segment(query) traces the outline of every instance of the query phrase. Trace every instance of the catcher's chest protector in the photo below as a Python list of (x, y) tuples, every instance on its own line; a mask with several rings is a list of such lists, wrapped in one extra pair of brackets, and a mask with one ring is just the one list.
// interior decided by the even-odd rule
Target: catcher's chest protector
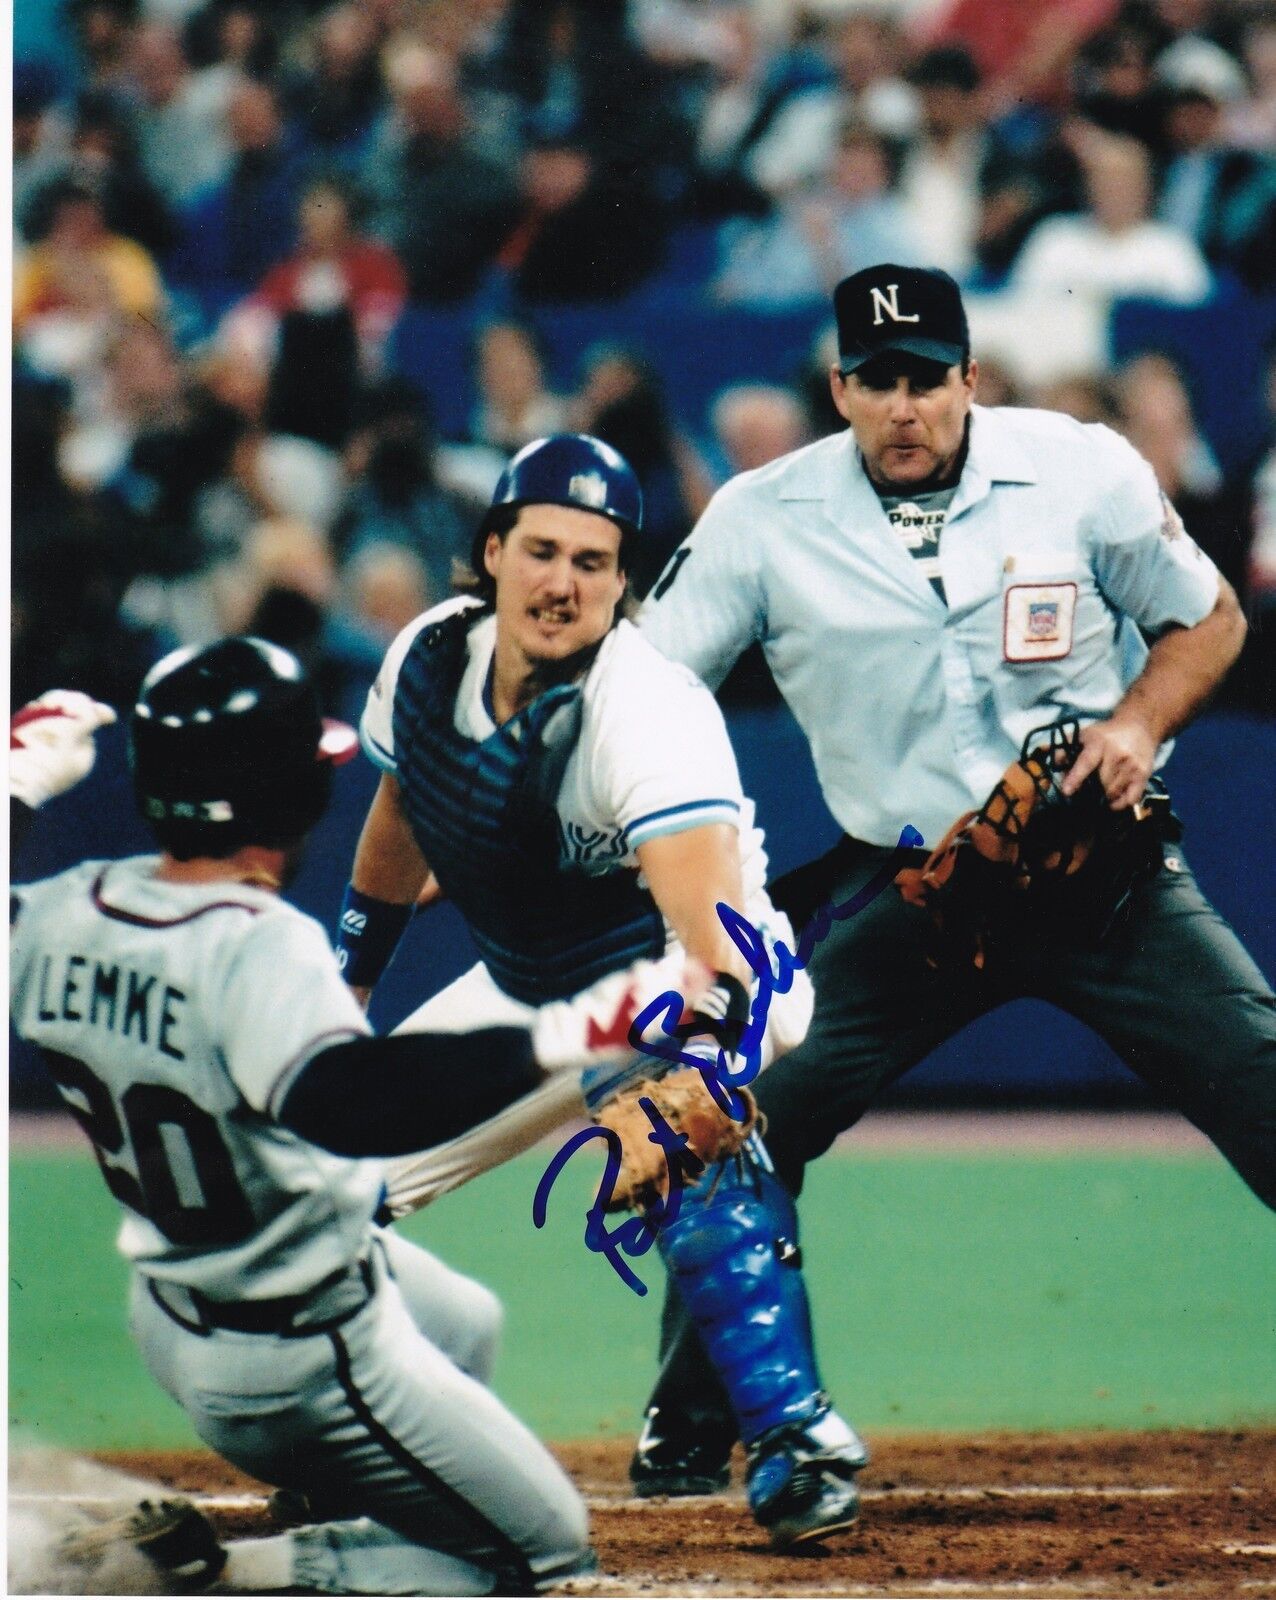
[(398, 775), (414, 837), (447, 896), (457, 904), (496, 983), (513, 998), (533, 1006), (566, 997), (633, 961), (662, 955), (667, 940), (663, 919), (632, 870), (594, 876), (564, 869), (555, 799), (581, 726), (581, 687), (572, 684), (547, 691), (482, 742), (456, 731), (453, 711), (467, 661), (466, 636), (477, 613), (461, 612), (424, 629), (412, 645), (400, 672), (393, 713), (394, 745), (400, 754)]

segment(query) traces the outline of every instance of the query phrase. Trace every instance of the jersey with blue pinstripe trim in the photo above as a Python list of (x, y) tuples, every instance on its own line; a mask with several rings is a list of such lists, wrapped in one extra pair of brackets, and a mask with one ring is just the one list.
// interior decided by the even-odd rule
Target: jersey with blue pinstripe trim
[[(738, 828), (746, 900), (762, 889), (767, 871), (762, 836), (754, 824), (752, 803), (744, 797), (721, 710), (698, 679), (654, 650), (629, 623), (622, 621), (605, 639), (579, 685), (579, 712), (551, 805), (555, 836), (543, 838), (541, 849), (565, 888), (582, 877), (605, 879), (612, 895), (623, 889), (618, 877), (641, 885), (637, 848), (650, 839), (724, 821)], [(444, 774), (430, 772), (413, 749), (401, 750), (396, 742), (419, 709), (404, 702), (422, 693), (420, 640), (424, 631), (474, 606), (472, 601), (451, 601), (420, 618), (394, 642), (365, 710), (360, 729), (367, 754), (402, 783), (409, 816), (446, 805)], [(500, 740), (485, 694), (494, 652), (496, 619), (478, 615), (469, 627), (453, 703), (452, 728), (461, 739), (494, 752)], [(584, 962), (554, 981), (567, 994), (635, 958), (600, 926), (598, 946), (581, 954)], [(501, 961), (478, 939), (490, 969), (503, 988), (523, 999), (522, 985), (501, 972)], [(418, 841), (447, 892), (447, 877), (416, 823)], [(521, 945), (529, 930), (509, 928), (501, 945)], [(613, 935), (620, 935), (625, 895), (618, 894)]]

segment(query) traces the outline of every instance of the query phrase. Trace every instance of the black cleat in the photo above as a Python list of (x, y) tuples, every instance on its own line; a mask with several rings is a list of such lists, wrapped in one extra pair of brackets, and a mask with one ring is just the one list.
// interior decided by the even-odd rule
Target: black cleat
[(858, 1516), (860, 1498), (855, 1478), (868, 1461), (868, 1451), (858, 1436), (834, 1412), (826, 1411), (811, 1422), (778, 1428), (755, 1442), (750, 1450), (748, 1465), (748, 1496), (755, 1519), (768, 1533), (773, 1550), (783, 1550), (800, 1543), (813, 1542), (850, 1527)]
[(180, 1498), (161, 1501), (142, 1501), (135, 1510), (121, 1517), (69, 1536), (62, 1544), (61, 1555), (76, 1563), (90, 1563), (103, 1557), (112, 1545), (130, 1544), (150, 1561), (174, 1595), (201, 1593), (215, 1585), (226, 1564), (227, 1552), (218, 1541), (211, 1522), (188, 1499)]
[(654, 1407), (647, 1413), (637, 1447), (628, 1468), (635, 1495), (644, 1498), (657, 1496), (680, 1497), (720, 1493), (729, 1487), (732, 1440), (686, 1434), (663, 1437), (657, 1427), (658, 1409)]

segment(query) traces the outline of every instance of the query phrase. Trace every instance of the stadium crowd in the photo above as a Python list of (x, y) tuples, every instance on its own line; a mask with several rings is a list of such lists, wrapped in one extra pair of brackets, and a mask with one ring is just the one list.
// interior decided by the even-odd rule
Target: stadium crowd
[[(593, 343), (564, 383), (545, 345), (546, 320), (564, 308), (622, 303), (652, 291), (754, 317), (824, 305), (838, 278), (881, 260), (941, 265), (989, 303), (1005, 300), (1029, 344), (1059, 308), (1098, 317), (1131, 295), (1191, 306), (1223, 292), (1276, 296), (1276, 6), (1265, 0), (413, 0), (67, 0), (75, 66), (33, 55), (14, 61), (14, 701), (59, 684), (126, 706), (146, 667), (168, 646), (246, 629), (286, 643), (313, 664), (330, 704), (351, 713), (394, 632), (448, 588), (507, 455), (531, 438), (564, 426), (596, 433), (626, 453), (643, 481), (652, 536), (633, 585), (642, 594), (723, 479), (841, 426), (827, 395), (828, 334), (815, 339), (800, 370), (760, 375), (749, 355), (703, 417), (683, 414), (660, 372), (657, 343)], [(1224, 470), (1194, 418), (1193, 376), (1158, 349), (1112, 364), (1081, 341), (1074, 365), (983, 361), (981, 402), (1047, 405), (1119, 428), (1145, 453), (1190, 528), (1247, 600), (1253, 636), (1231, 700), (1271, 714), (1276, 623), (1276, 349), (1268, 363), (1271, 437), (1255, 459)], [(435, 427), (438, 404), (400, 357), (395, 329), (422, 306), (464, 328), (475, 404), (463, 433)]]

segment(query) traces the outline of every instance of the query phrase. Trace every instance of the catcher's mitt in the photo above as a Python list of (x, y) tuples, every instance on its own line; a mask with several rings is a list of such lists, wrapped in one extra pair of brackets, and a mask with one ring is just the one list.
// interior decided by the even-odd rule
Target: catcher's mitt
[(1097, 774), (1091, 774), (1072, 797), (1064, 794), (1061, 781), (1081, 754), (1080, 725), (1074, 717), (1031, 731), (1025, 739), (1019, 760), (1007, 769), (980, 810), (960, 816), (922, 865), (903, 869), (894, 880), (906, 900), (927, 910), (932, 922), (929, 964), (969, 963), (984, 969), (1004, 919), (1015, 907), (1025, 907), (1101, 939), (1127, 902), (1133, 885), (1161, 863), (1161, 844), (1182, 834), (1163, 784), (1153, 777), (1140, 804), (1116, 813), (1109, 806)]
[(688, 1156), (683, 1158), (683, 1175), (693, 1181), (705, 1168), (738, 1152), (756, 1126), (759, 1115), (754, 1097), (746, 1087), (733, 1090), (745, 1113), (740, 1120), (720, 1108), (697, 1069), (685, 1068), (670, 1073), (658, 1081), (649, 1078), (628, 1087), (596, 1114), (595, 1122), (614, 1131), (621, 1139), (622, 1167), (612, 1190), (608, 1210), (643, 1208), (669, 1192), (669, 1157), (654, 1132), (653, 1121), (639, 1101), (646, 1099), (676, 1134), (686, 1134)]

